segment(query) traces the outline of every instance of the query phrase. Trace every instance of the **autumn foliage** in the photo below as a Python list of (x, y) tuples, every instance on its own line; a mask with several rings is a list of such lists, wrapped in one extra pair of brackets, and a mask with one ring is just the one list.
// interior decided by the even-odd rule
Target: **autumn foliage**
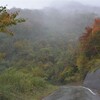
[(13, 35), (13, 31), (12, 33), (8, 28), (9, 26), (16, 25), (16, 24), (26, 21), (22, 18), (17, 18), (18, 14), (18, 12), (10, 13), (8, 12), (6, 7), (4, 7), (0, 6), (0, 32), (8, 33), (12, 35)]
[(93, 56), (94, 56), (99, 53), (100, 49), (100, 41), (99, 43), (100, 35), (100, 18), (99, 18), (95, 19), (95, 20), (92, 26), (90, 27), (86, 27), (85, 30), (86, 30), (84, 34), (83, 32), (83, 34), (80, 38), (81, 45), (81, 49), (86, 55), (87, 56), (90, 58)]

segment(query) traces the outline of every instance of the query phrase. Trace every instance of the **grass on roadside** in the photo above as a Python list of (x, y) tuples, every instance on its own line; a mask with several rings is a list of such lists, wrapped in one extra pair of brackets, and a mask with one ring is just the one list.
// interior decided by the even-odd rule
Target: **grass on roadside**
[(2, 74), (1, 72), (0, 79), (0, 100), (41, 100), (41, 98), (46, 96), (50, 93), (57, 89), (57, 87), (49, 84), (43, 77), (37, 76), (37, 77), (32, 74), (32, 72), (26, 72), (28, 73), (21, 71), (23, 70), (19, 70), (12, 68), (13, 69), (9, 69), (5, 71)]

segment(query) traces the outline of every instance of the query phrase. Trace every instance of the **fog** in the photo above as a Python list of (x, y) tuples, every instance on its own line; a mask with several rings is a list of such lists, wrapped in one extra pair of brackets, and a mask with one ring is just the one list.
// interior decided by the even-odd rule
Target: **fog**
[(36, 9), (41, 9), (45, 7), (52, 6), (64, 5), (65, 3), (72, 2), (72, 1), (75, 2), (79, 2), (86, 5), (99, 6), (100, 6), (100, 1), (98, 0), (91, 0), (93, 1), (89, 0), (0, 0), (0, 5), (5, 6), (6, 4), (8, 8), (16, 7), (17, 8), (21, 8)]

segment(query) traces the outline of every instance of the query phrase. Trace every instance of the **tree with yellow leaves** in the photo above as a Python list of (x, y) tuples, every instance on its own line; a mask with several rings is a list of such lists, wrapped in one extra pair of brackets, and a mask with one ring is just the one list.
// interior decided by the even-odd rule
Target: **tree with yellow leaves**
[(11, 35), (13, 35), (13, 31), (12, 33), (8, 28), (9, 26), (16, 25), (16, 24), (26, 21), (22, 18), (17, 18), (18, 14), (18, 12), (10, 13), (8, 12), (6, 7), (4, 7), (0, 6), (0, 32), (7, 33)]

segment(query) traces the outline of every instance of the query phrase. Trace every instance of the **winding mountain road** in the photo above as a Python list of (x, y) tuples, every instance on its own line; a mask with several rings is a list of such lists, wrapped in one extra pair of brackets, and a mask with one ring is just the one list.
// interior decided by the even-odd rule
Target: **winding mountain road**
[(43, 99), (41, 100), (100, 100), (100, 96), (96, 93), (95, 93), (91, 90), (88, 88), (80, 86), (61, 86), (59, 89), (47, 97), (46, 97)]

